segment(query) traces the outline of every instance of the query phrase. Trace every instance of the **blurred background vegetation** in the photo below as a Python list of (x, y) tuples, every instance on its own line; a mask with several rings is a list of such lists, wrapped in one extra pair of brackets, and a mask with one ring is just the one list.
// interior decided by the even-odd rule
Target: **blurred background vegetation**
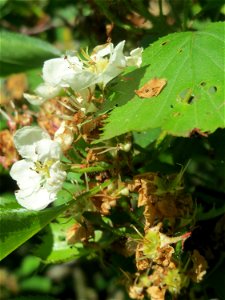
[[(115, 44), (124, 39), (128, 50), (140, 46), (145, 47), (159, 38), (169, 33), (203, 28), (208, 22), (224, 20), (225, 10), (224, 0), (88, 0), (0, 0), (0, 23), (1, 29), (39, 38), (53, 44), (63, 52), (67, 50), (76, 50), (87, 47), (91, 48), (110, 40)], [(39, 235), (34, 237), (2, 261), (0, 269), (0, 299), (21, 299), (25, 299), (104, 300), (125, 300), (129, 299), (124, 287), (124, 283), (120, 281), (119, 267), (122, 260), (116, 255), (108, 257), (108, 261), (101, 262), (91, 254), (82, 259), (73, 262), (56, 265), (45, 266), (33, 255), (34, 245), (38, 244), (45, 230)], [(225, 191), (221, 178), (224, 169), (218, 163), (218, 172), (215, 176), (218, 180), (218, 189), (214, 188), (215, 181), (210, 164), (206, 165), (204, 159), (212, 149), (218, 149), (217, 156), (218, 161), (222, 159), (224, 155), (220, 149), (224, 131), (218, 131), (207, 141), (195, 141), (193, 155), (199, 157), (198, 176), (194, 168), (191, 179), (200, 182), (208, 182), (208, 187), (204, 186), (197, 191), (199, 197), (204, 194), (206, 188), (214, 190), (221, 202)], [(193, 290), (193, 295), (189, 295), (187, 299), (194, 299), (203, 300), (224, 295), (221, 277), (218, 282), (218, 274), (222, 274), (224, 257), (221, 257), (215, 272), (209, 275), (202, 287), (196, 286)], [(21, 92), (18, 96), (14, 94), (14, 100), (20, 99), (24, 90), (28, 89), (32, 90), (40, 82), (41, 65), (39, 69), (26, 74), (26, 78), (19, 83)], [(170, 149), (164, 155), (174, 155), (178, 161), (185, 161), (182, 151), (184, 146), (193, 150), (193, 142), (180, 139), (172, 141)], [(1, 78), (2, 89), (1, 94), (1, 101), (6, 103), (6, 98), (18, 89), (18, 82), (12, 81), (11, 85), (7, 83), (9, 79)], [(16, 187), (9, 177), (6, 168), (1, 167), (1, 193), (9, 193)], [(204, 228), (209, 236), (213, 234), (212, 224), (208, 222)], [(218, 232), (222, 233), (224, 221), (217, 222)], [(207, 241), (204, 235), (201, 241), (203, 249)], [(6, 123), (1, 121), (1, 129), (6, 128)], [(208, 195), (208, 204), (210, 208), (211, 191)], [(198, 239), (202, 232), (197, 235)], [(22, 106), (21, 102), (17, 105)]]

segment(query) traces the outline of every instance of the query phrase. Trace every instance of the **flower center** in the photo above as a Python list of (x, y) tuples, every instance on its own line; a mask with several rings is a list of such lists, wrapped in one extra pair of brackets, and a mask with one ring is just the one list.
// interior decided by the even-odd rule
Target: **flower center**
[(43, 163), (39, 161), (35, 162), (35, 168), (34, 170), (38, 173), (42, 175), (42, 176), (46, 178), (46, 177), (49, 178), (50, 176), (50, 168), (54, 162), (54, 160), (50, 159), (47, 160)]
[(108, 58), (103, 58), (96, 61), (93, 61), (92, 65), (89, 68), (90, 71), (98, 74), (103, 72), (106, 68), (109, 62)]

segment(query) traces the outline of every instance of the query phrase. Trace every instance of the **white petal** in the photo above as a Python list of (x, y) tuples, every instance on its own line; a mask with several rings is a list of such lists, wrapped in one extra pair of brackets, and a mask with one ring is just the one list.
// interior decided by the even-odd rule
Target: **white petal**
[(47, 159), (52, 159), (59, 160), (61, 155), (61, 148), (59, 143), (55, 141), (53, 141), (49, 139), (42, 139), (35, 144), (35, 151), (37, 154), (37, 160), (41, 162), (43, 162)]
[(99, 75), (98, 79), (98, 83), (103, 84), (104, 87), (110, 80), (111, 80), (120, 74), (126, 66), (126, 62), (125, 57), (123, 53), (123, 49), (125, 44), (125, 41), (122, 41), (115, 47), (111, 56), (108, 64), (104, 71)]
[(89, 102), (90, 102), (90, 99), (94, 93), (95, 87), (95, 85), (90, 85), (92, 86), (87, 87), (89, 88), (83, 89), (80, 91), (79, 90), (79, 95), (82, 100), (81, 101), (77, 100), (81, 103), (82, 101)]
[(130, 56), (126, 57), (125, 57), (127, 65), (128, 66), (135, 66), (140, 67), (140, 66), (142, 62), (142, 56), (143, 48), (137, 48), (135, 49), (130, 52)]
[(42, 188), (39, 189), (39, 190), (29, 195), (27, 195), (26, 191), (22, 190), (19, 191), (15, 193), (16, 198), (19, 204), (27, 209), (32, 210), (41, 210), (45, 208), (52, 202), (56, 199), (56, 193), (51, 192), (50, 194), (46, 189)]
[(63, 169), (62, 171), (62, 165), (58, 160), (57, 162), (53, 164), (50, 168), (50, 176), (47, 180), (45, 187), (49, 192), (53, 192), (57, 193), (62, 187), (62, 186), (67, 174), (66, 173)]
[(108, 44), (100, 45), (94, 48), (92, 53), (91, 58), (92, 59), (95, 61), (97, 61), (107, 55), (110, 55), (113, 51), (113, 44), (111, 43), (106, 43)]
[(46, 101), (46, 99), (40, 96), (30, 94), (26, 93), (23, 94), (23, 95), (26, 100), (33, 105), (40, 105)]
[(18, 130), (17, 130), (14, 136), (14, 143), (19, 153), (22, 157), (32, 159), (30, 160), (35, 161), (37, 157), (37, 153), (35, 151), (35, 143), (43, 139), (50, 139), (50, 137), (47, 132), (43, 131), (40, 127), (34, 126), (26, 126), (22, 128)]
[(70, 77), (66, 77), (66, 81), (72, 89), (76, 92), (80, 92), (80, 91), (89, 87), (92, 87), (97, 81), (97, 75), (89, 71), (88, 71), (85, 70), (78, 73), (74, 74), (74, 76), (69, 78)]
[(74, 74), (82, 69), (82, 64), (77, 57), (72, 57), (74, 58), (57, 58), (49, 60), (48, 60), (44, 63), (43, 72), (43, 78), (45, 82), (53, 86), (54, 86), (68, 87), (67, 79), (74, 78)]
[(40, 105), (45, 102), (45, 101), (54, 97), (58, 95), (61, 89), (61, 87), (59, 86), (54, 87), (50, 85), (47, 83), (42, 83), (35, 89), (35, 93), (38, 95), (27, 94), (29, 93), (24, 93), (23, 95), (26, 100), (33, 105)]
[(35, 93), (41, 97), (45, 98), (46, 100), (54, 97), (58, 95), (61, 89), (61, 87), (57, 86), (52, 86), (47, 83), (42, 83), (44, 84), (40, 84), (35, 90)]
[(28, 189), (35, 190), (36, 188), (40, 186), (41, 179), (41, 175), (34, 171), (35, 166), (33, 162), (25, 160), (21, 160), (14, 163), (10, 171), (10, 176), (15, 180), (16, 180), (18, 185), (20, 189)]
[(123, 50), (125, 43), (125, 41), (123, 41), (119, 43), (114, 49), (109, 61), (110, 63), (119, 65), (120, 66), (125, 66), (124, 63), (125, 58), (124, 57)]
[(68, 56), (67, 60), (69, 64), (75, 72), (80, 72), (78, 71), (82, 70), (83, 66), (83, 64), (79, 59), (78, 57), (74, 56)]

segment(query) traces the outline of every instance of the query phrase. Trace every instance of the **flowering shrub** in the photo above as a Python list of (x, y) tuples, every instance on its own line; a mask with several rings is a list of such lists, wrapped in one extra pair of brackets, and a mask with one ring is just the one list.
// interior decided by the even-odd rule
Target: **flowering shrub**
[[(13, 113), (5, 104), (1, 112), (8, 125), (8, 134), (12, 140), (5, 145), (6, 133), (2, 135), (0, 142), (5, 144), (0, 160), (18, 186), (13, 199), (2, 198), (1, 224), (3, 231), (1, 238), (1, 260), (47, 225), (50, 231), (45, 233), (41, 243), (35, 247), (34, 253), (44, 264), (67, 262), (81, 257), (98, 258), (107, 262), (107, 255), (114, 260), (114, 266), (123, 278), (130, 299), (172, 299), (191, 296), (187, 289), (203, 280), (209, 267), (207, 255), (195, 241), (195, 227), (198, 221), (215, 218), (224, 212), (224, 206), (219, 206), (210, 211), (203, 212), (193, 191), (204, 178), (200, 164), (194, 160), (198, 153), (189, 156), (175, 137), (190, 139), (196, 136), (203, 141), (200, 145), (207, 154), (213, 143), (207, 139), (209, 135), (224, 126), (223, 70), (221, 66), (224, 24), (218, 22), (196, 32), (183, 32), (166, 35), (145, 49), (138, 47), (128, 53), (124, 50), (125, 40), (115, 45), (111, 42), (96, 46), (91, 52), (84, 50), (74, 53), (70, 52), (60, 56), (50, 45), (47, 49), (53, 56), (45, 60), (42, 69), (42, 82), (31, 91), (25, 88), (23, 96), (27, 103), (21, 108), (15, 108)], [(208, 59), (202, 64), (203, 53)], [(201, 176), (193, 181), (197, 171)], [(39, 43), (40, 50), (46, 46)], [(216, 57), (214, 51), (216, 43), (217, 47)], [(186, 157), (177, 160), (184, 153)]]

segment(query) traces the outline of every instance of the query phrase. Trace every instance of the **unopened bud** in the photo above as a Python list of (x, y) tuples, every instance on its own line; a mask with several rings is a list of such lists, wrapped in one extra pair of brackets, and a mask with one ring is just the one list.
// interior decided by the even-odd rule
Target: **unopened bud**
[(129, 189), (126, 187), (124, 188), (120, 191), (120, 194), (124, 196), (128, 196), (129, 194)]
[(129, 142), (128, 142), (124, 144), (120, 144), (118, 145), (120, 150), (127, 152), (129, 152), (131, 149), (132, 144)]

